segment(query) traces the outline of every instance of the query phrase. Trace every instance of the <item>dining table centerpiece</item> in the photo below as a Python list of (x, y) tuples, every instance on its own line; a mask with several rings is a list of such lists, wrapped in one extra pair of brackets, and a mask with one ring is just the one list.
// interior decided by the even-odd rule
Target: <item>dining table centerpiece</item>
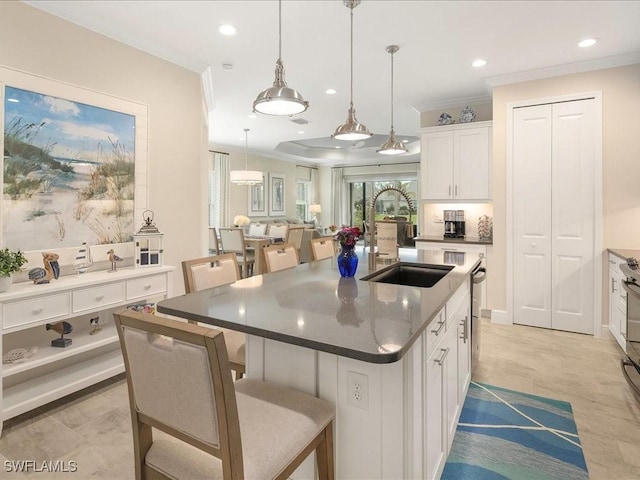
[(336, 234), (334, 238), (340, 245), (340, 251), (337, 257), (337, 262), (338, 268), (342, 277), (353, 277), (356, 272), (358, 264), (358, 257), (354, 249), (357, 242), (362, 233), (359, 227), (343, 226)]
[(235, 215), (233, 219), (233, 223), (234, 227), (244, 227), (249, 225), (250, 223), (250, 218), (244, 215)]

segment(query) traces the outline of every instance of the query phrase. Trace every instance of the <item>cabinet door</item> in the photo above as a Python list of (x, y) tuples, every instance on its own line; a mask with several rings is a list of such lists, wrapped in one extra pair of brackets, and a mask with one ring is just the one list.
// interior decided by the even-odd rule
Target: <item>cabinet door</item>
[(446, 457), (444, 417), (443, 366), (445, 360), (446, 350), (437, 349), (427, 361), (425, 372), (425, 393), (426, 405), (424, 418), (426, 479), (431, 480), (439, 479)]
[(466, 303), (461, 307), (456, 316), (456, 320), (458, 335), (457, 341), (458, 369), (458, 398), (459, 408), (462, 408), (471, 377), (471, 340), (470, 336), (471, 332), (471, 318), (468, 304)]
[(613, 266), (609, 268), (609, 329), (619, 343), (620, 329), (620, 320), (617, 314), (618, 306), (619, 290), (621, 286), (619, 282), (619, 277), (617, 273), (617, 266)]
[(490, 199), (490, 150), (489, 127), (478, 128), (455, 131), (453, 137), (454, 179), (453, 198), (462, 200), (469, 199)]
[(453, 198), (453, 160), (454, 156), (453, 139), (453, 131), (443, 131), (441, 132), (435, 132), (423, 133), (421, 137), (421, 195), (423, 199), (449, 199)]
[(448, 452), (453, 440), (457, 424), (459, 404), (458, 395), (458, 370), (457, 339), (458, 331), (456, 322), (451, 328), (447, 330), (447, 334), (443, 343), (447, 353), (445, 358), (443, 367), (444, 371), (444, 377), (443, 381), (446, 398), (446, 412), (445, 416), (446, 420), (446, 433), (445, 452)]

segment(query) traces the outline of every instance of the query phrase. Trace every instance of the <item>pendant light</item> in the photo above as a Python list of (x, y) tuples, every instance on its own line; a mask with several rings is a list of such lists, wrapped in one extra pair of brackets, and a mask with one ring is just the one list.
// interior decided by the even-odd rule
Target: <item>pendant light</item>
[(244, 130), (245, 134), (245, 170), (240, 170), (230, 171), (230, 180), (233, 184), (240, 185), (252, 185), (261, 184), (263, 180), (262, 172), (258, 171), (251, 171), (247, 169), (248, 163), (248, 135), (249, 129), (245, 128)]
[(393, 56), (399, 49), (399, 45), (390, 45), (386, 47), (386, 51), (390, 54), (391, 58), (391, 129), (389, 137), (387, 141), (381, 145), (380, 149), (377, 150), (378, 153), (384, 155), (396, 155), (408, 152), (403, 143), (396, 141), (393, 123), (393, 76)]
[(360, 4), (360, 0), (343, 0), (345, 6), (351, 10), (351, 81), (350, 104), (347, 121), (339, 126), (337, 128), (332, 137), (332, 138), (351, 141), (362, 140), (369, 138), (373, 135), (369, 131), (365, 125), (358, 122), (355, 116), (355, 110), (353, 107), (353, 9)]
[(253, 103), (253, 110), (260, 113), (271, 115), (289, 116), (303, 112), (308, 109), (309, 103), (303, 99), (301, 94), (294, 89), (287, 86), (284, 77), (284, 69), (281, 57), (281, 10), (282, 0), (279, 0), (279, 53), (275, 70), (275, 79), (272, 86), (259, 93)]

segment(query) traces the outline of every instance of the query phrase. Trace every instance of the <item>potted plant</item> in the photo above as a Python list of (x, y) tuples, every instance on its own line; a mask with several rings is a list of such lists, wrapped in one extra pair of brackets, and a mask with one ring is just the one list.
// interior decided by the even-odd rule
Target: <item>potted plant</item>
[(28, 261), (26, 259), (20, 250), (14, 251), (10, 251), (8, 248), (0, 249), (0, 292), (8, 291), (12, 282), (12, 273), (21, 271), (22, 267)]

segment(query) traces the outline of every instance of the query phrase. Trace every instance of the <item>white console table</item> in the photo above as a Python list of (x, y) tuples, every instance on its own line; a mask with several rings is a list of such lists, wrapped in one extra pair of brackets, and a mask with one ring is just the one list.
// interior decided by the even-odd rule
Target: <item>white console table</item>
[[(0, 355), (13, 349), (38, 347), (35, 354), (19, 363), (3, 364), (0, 368), (0, 434), (3, 421), (123, 372), (124, 367), (117, 334), (113, 320), (113, 311), (125, 306), (154, 302), (171, 296), (173, 267), (169, 265), (143, 269), (125, 268), (112, 272), (107, 270), (64, 276), (47, 284), (38, 285), (28, 282), (13, 284), (8, 292), (0, 293), (0, 330), (2, 337), (0, 344)], [(59, 335), (52, 330), (46, 331), (45, 324), (65, 320), (72, 324), (73, 331), (64, 337), (72, 339), (72, 344), (64, 348), (51, 346), (51, 341)], [(91, 336), (90, 318), (99, 317), (100, 331)]]

